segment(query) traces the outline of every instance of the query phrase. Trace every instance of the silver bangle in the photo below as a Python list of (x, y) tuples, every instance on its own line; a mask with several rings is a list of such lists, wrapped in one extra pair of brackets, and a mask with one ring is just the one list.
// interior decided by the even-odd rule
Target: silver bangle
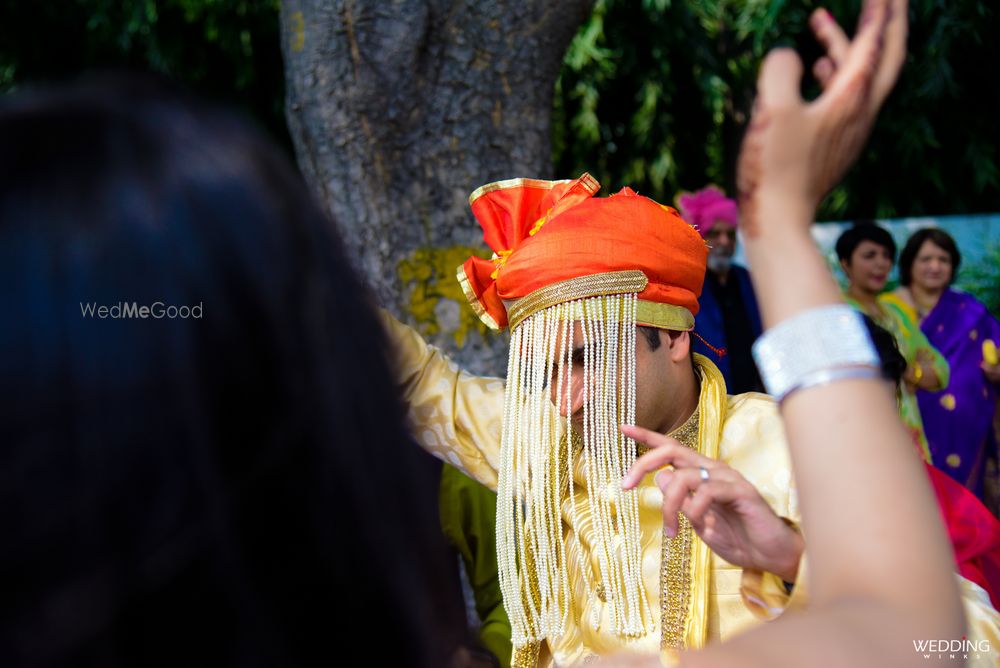
[(780, 323), (763, 334), (753, 345), (753, 355), (767, 391), (781, 401), (792, 391), (849, 378), (876, 378), (880, 376), (880, 360), (860, 313), (845, 303), (809, 309)]
[(875, 379), (881, 377), (879, 371), (869, 366), (845, 367), (821, 369), (799, 379), (798, 384), (788, 389), (778, 400), (782, 401), (795, 391), (828, 384), (839, 380), (869, 378)]

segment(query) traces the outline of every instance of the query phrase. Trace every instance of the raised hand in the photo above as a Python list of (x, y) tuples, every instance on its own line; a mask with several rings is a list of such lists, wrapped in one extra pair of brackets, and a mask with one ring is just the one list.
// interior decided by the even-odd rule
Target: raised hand
[(799, 92), (803, 66), (797, 54), (789, 49), (775, 49), (767, 56), (760, 71), (756, 103), (739, 158), (737, 178), (744, 232), (751, 236), (758, 232), (760, 225), (772, 223), (760, 217), (762, 198), (795, 200), (800, 209), (811, 212), (856, 159), (869, 134), (878, 111), (893, 86), (905, 57), (907, 0), (866, 0), (854, 39), (850, 40), (826, 9), (817, 9), (810, 18), (810, 26), (826, 52), (812, 68), (824, 91), (813, 102), (805, 102)]

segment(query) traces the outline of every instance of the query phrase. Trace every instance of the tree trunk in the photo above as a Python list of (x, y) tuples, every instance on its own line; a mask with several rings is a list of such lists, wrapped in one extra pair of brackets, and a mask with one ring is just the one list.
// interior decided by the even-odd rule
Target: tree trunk
[(471, 252), (485, 253), (481, 231), (468, 209), (468, 194), (489, 181), (518, 177), (551, 178), (550, 120), (553, 89), (565, 48), (590, 10), (591, 0), (528, 0), (518, 3), (454, 0), (283, 0), (281, 15), (287, 91), (287, 119), (300, 166), (311, 187), (334, 218), (359, 269), (367, 276), (379, 301), (475, 372), (501, 373), (504, 369), (505, 339), (489, 335), (468, 306), (454, 275), (457, 267)]

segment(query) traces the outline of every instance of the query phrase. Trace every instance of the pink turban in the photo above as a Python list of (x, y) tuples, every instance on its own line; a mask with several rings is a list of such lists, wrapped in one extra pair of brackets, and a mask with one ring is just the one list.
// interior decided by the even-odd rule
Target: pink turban
[(683, 218), (689, 224), (695, 226), (703, 237), (717, 222), (722, 221), (729, 223), (734, 227), (738, 225), (738, 205), (734, 199), (726, 197), (722, 191), (714, 186), (710, 185), (694, 193), (682, 193), (678, 195), (677, 202)]

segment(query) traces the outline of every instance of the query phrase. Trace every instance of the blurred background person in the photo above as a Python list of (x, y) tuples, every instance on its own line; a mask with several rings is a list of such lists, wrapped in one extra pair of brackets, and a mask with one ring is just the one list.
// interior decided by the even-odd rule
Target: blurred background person
[(728, 197), (717, 187), (710, 185), (694, 193), (683, 193), (678, 196), (677, 203), (684, 221), (695, 226), (710, 248), (704, 282), (699, 300), (700, 308), (695, 324), (694, 351), (704, 355), (715, 361), (726, 382), (727, 392), (734, 395), (751, 391), (762, 391), (763, 387), (751, 354), (751, 346), (761, 332), (761, 321), (748, 270), (731, 262), (736, 249), (739, 213), (736, 201)]
[[(1000, 617), (995, 611), (1000, 602), (1000, 522), (970, 490), (959, 484), (931, 463), (925, 462), (924, 466), (930, 480), (952, 546), (957, 572), (982, 589), (992, 605), (993, 611), (986, 607), (965, 606), (967, 624), (980, 625), (984, 630), (995, 624)], [(880, 360), (882, 376), (892, 384), (900, 392), (907, 363), (892, 334), (877, 324), (869, 316), (863, 315), (865, 323)]]
[[(0, 411), (0, 492), (4, 541), (0, 550), (0, 664), (7, 666), (166, 666), (447, 665), (465, 629), (460, 600), (445, 567), (451, 565), (436, 521), (434, 481), (424, 473), (427, 456), (411, 442), (389, 373), (382, 331), (330, 221), (315, 205), (289, 161), (237, 118), (145, 80), (101, 78), (64, 88), (18, 94), (0, 104)], [(86, 317), (85, 306), (110, 307)]]
[(500, 588), (496, 546), (496, 517), (497, 497), (496, 493), (453, 466), (444, 463), (441, 467), (438, 501), (441, 528), (448, 543), (459, 557), (465, 580), (466, 611), (470, 621), (470, 628), (478, 639), (478, 647), (474, 648), (476, 656), (501, 668), (507, 668), (511, 665), (512, 647), (512, 630), (503, 602)]
[(890, 234), (872, 221), (858, 221), (839, 236), (835, 246), (841, 267), (849, 281), (845, 296), (847, 302), (869, 316), (894, 336), (907, 363), (900, 394), (900, 410), (904, 422), (925, 461), (931, 460), (915, 393), (918, 389), (937, 391), (946, 386), (949, 379), (948, 362), (928, 341), (916, 323), (894, 301), (880, 298), (895, 260), (896, 246)]
[[(961, 255), (953, 237), (935, 227), (916, 231), (908, 240), (900, 256), (900, 286), (893, 294), (898, 304), (912, 316), (932, 345), (946, 357), (950, 367), (950, 379), (946, 387), (937, 392), (918, 390), (917, 398), (933, 463), (983, 499), (988, 457), (996, 458), (996, 444), (993, 423), (997, 402), (997, 385), (1000, 381), (1000, 366), (996, 358), (996, 345), (1000, 343), (1000, 323), (979, 300), (951, 287), (961, 263)], [(999, 512), (994, 496), (989, 504), (993, 513)]]

